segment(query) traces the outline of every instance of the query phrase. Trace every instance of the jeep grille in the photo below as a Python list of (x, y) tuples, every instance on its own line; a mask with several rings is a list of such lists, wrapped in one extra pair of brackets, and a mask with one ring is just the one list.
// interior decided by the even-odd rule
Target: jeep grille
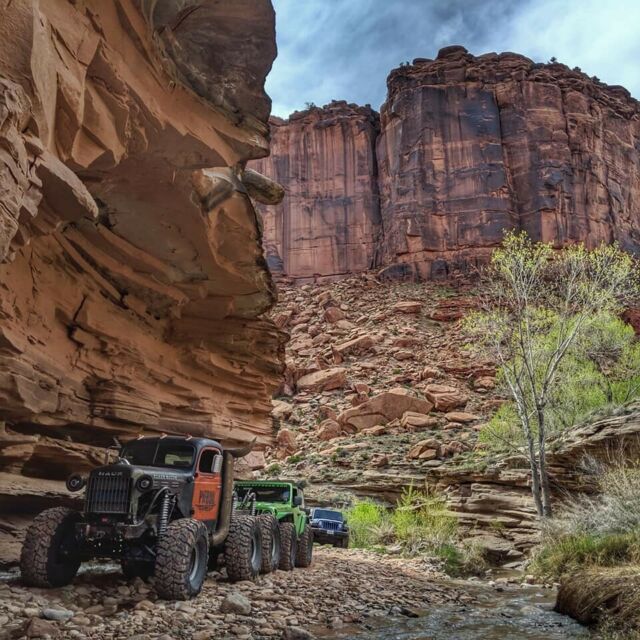
[(109, 472), (96, 472), (90, 475), (87, 489), (85, 509), (87, 513), (106, 514), (121, 514), (128, 513), (130, 500), (130, 479), (126, 475), (119, 473), (113, 475)]
[(321, 521), (320, 526), (328, 530), (339, 530), (341, 526), (342, 525), (338, 522), (334, 521), (330, 521), (324, 520), (325, 521)]

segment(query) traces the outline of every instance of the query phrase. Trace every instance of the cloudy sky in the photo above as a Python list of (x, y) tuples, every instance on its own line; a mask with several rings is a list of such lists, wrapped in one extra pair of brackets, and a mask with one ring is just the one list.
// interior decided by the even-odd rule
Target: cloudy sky
[(384, 99), (387, 73), (402, 62), (418, 57), (435, 57), (439, 48), (452, 44), (462, 44), (472, 53), (512, 51), (524, 54), (536, 61), (546, 62), (553, 56), (571, 67), (576, 66), (610, 84), (622, 84), (636, 97), (640, 98), (640, 0), (273, 0), (276, 11), (278, 56), (267, 82), (267, 91), (273, 100), (273, 114), (284, 116), (310, 102), (322, 105), (333, 99), (342, 99), (379, 108)]

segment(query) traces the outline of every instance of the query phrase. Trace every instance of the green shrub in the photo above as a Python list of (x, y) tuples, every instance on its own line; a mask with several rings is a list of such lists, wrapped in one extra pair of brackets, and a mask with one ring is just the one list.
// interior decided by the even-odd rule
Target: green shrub
[(350, 534), (350, 546), (357, 548), (370, 548), (380, 542), (378, 529), (388, 517), (385, 509), (380, 505), (370, 500), (364, 500), (355, 503), (346, 513), (346, 518), (348, 522)]
[(433, 550), (453, 542), (457, 539), (457, 519), (447, 509), (444, 499), (438, 496), (426, 494), (409, 487), (403, 493), (391, 517), (395, 538), (402, 543), (408, 553), (414, 553), (425, 550)]
[(567, 573), (592, 566), (606, 567), (629, 563), (636, 563), (640, 561), (640, 532), (602, 535), (595, 535), (587, 533), (569, 535), (547, 542), (535, 555), (531, 564), (532, 571), (538, 575), (550, 579), (556, 579)]
[[(558, 381), (548, 400), (547, 432), (551, 435), (556, 435), (569, 428), (584, 421), (594, 414), (626, 403), (640, 396), (640, 345), (632, 327), (611, 314), (602, 314), (590, 320), (589, 327), (562, 361), (556, 374)], [(525, 440), (514, 402), (506, 402), (494, 415), (480, 433), (479, 440), (499, 452), (524, 448)], [(542, 351), (548, 351), (555, 342), (557, 329), (552, 321), (547, 335), (538, 337), (532, 348)], [(498, 371), (498, 381), (503, 382), (504, 376)], [(536, 430), (534, 423), (533, 430), (535, 436)]]
[(640, 463), (607, 467), (592, 460), (585, 463), (585, 472), (590, 473), (595, 477), (600, 492), (594, 496), (580, 496), (568, 498), (556, 518), (546, 523), (542, 544), (532, 560), (532, 570), (539, 575), (554, 579), (568, 572), (593, 566), (609, 567), (631, 562), (640, 563)]
[(445, 501), (441, 496), (416, 490), (411, 487), (404, 491), (395, 508), (389, 510), (370, 500), (357, 501), (352, 508), (348, 510), (346, 516), (350, 529), (350, 546), (357, 548), (377, 549), (385, 545), (396, 544), (400, 545), (402, 552), (408, 555), (424, 554), (441, 560), (444, 571), (454, 576), (482, 572), (487, 566), (483, 552), (479, 547), (468, 542), (461, 542), (459, 535), (457, 518), (447, 510)]

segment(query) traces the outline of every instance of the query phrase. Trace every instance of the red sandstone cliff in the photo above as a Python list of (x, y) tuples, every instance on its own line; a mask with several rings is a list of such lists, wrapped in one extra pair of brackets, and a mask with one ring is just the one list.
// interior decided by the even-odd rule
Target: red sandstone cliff
[(326, 276), (363, 271), (372, 266), (379, 223), (374, 145), (378, 129), (378, 116), (369, 108), (335, 102), (321, 109), (314, 107), (304, 112), (294, 114), (286, 121), (276, 118), (271, 119), (271, 156), (252, 164), (257, 170), (285, 186), (286, 194), (283, 203), (277, 207), (262, 209), (265, 231), (265, 249), (271, 269), (300, 277)]
[[(388, 274), (400, 276), (442, 277), (485, 260), (508, 228), (523, 228), (534, 238), (561, 244), (583, 240), (587, 245), (616, 241), (631, 252), (640, 249), (640, 105), (621, 87), (609, 87), (561, 64), (536, 64), (522, 56), (510, 53), (473, 56), (460, 46), (441, 50), (436, 60), (420, 60), (392, 71), (388, 79), (388, 99), (382, 108), (375, 155), (346, 153), (342, 150), (362, 148), (363, 130), (354, 114), (343, 118), (353, 125), (340, 129), (340, 145), (323, 143), (334, 129), (336, 104), (306, 112), (272, 126), (275, 156), (261, 164), (262, 171), (280, 181), (288, 191), (282, 206), (266, 214), (265, 234), (267, 247), (280, 258), (287, 275), (304, 278), (314, 272), (330, 275), (365, 269), (371, 259)], [(350, 246), (354, 239), (345, 231), (362, 225), (367, 220), (367, 230), (358, 261), (338, 261), (332, 252), (334, 246)], [(353, 180), (344, 180), (344, 176), (359, 176), (361, 208), (347, 209), (337, 225), (335, 204), (354, 193)], [(366, 147), (377, 126), (374, 113), (367, 111)], [(331, 228), (335, 240), (324, 239)]]
[(97, 446), (111, 445), (113, 437), (153, 431), (204, 434), (232, 441), (257, 437), (262, 444), (272, 441), (271, 396), (281, 376), (283, 336), (263, 314), (274, 302), (274, 287), (262, 253), (260, 224), (247, 193), (261, 197), (254, 176), (243, 184), (245, 161), (267, 155), (269, 102), (262, 85), (275, 55), (274, 13), (269, 0), (206, 0), (186, 9), (180, 0), (148, 3), (137, 0), (87, 0), (83, 2), (22, 0), (3, 7), (0, 29), (0, 508), (8, 473), (58, 479), (97, 462)]

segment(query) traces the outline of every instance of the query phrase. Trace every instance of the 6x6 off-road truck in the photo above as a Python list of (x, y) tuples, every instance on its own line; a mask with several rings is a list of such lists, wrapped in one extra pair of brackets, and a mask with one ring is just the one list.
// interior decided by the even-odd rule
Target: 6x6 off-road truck
[[(270, 558), (270, 569), (279, 568), (283, 570), (291, 570), (295, 567), (309, 567), (312, 561), (313, 545), (313, 536), (305, 508), (303, 492), (295, 483), (287, 481), (275, 481), (247, 480), (234, 483), (239, 512), (255, 515), (263, 525), (263, 565), (266, 557)], [(265, 542), (276, 537), (279, 541), (278, 557), (273, 556), (274, 548)]]
[(28, 529), (22, 550), (20, 564), (23, 580), (30, 585), (40, 587), (59, 587), (72, 582), (82, 561), (98, 557), (110, 557), (120, 561), (125, 576), (147, 579), (154, 575), (157, 594), (166, 599), (189, 599), (200, 592), (206, 575), (210, 556), (224, 555), (227, 574), (231, 581), (254, 579), (260, 573), (262, 548), (261, 529), (256, 518), (247, 513), (234, 513), (233, 485), (234, 459), (246, 455), (253, 445), (240, 449), (224, 449), (215, 439), (165, 436), (138, 439), (123, 445), (115, 462), (92, 470), (87, 479), (75, 474), (67, 479), (67, 488), (74, 492), (86, 489), (83, 512), (62, 508), (53, 508), (40, 513)]

